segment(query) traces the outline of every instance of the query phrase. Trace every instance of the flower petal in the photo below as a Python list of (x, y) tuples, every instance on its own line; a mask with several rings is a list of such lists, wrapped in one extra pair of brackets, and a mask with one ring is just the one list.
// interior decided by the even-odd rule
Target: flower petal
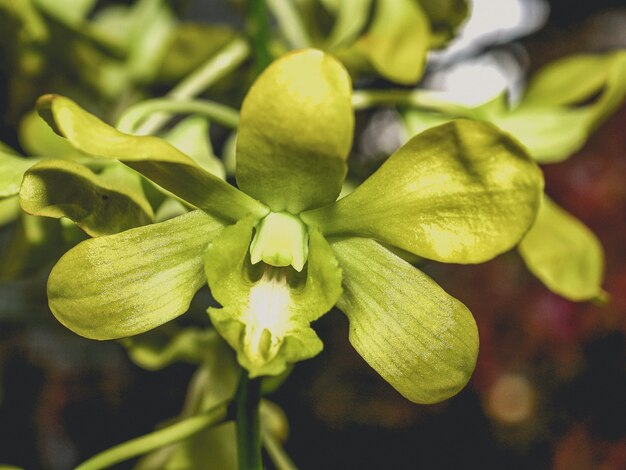
[(49, 157), (65, 158), (71, 156), (79, 156), (78, 152), (70, 145), (68, 141), (56, 134), (35, 111), (31, 111), (23, 117), (19, 124), (18, 135), (20, 145), (27, 155), (35, 155)]
[(590, 300), (602, 294), (601, 284), (603, 276), (604, 262), (603, 250), (595, 235), (582, 223), (557, 205), (546, 196), (544, 196), (535, 224), (520, 243), (518, 249), (530, 271), (552, 291), (571, 300), (577, 301)]
[(285, 55), (270, 65), (254, 83), (243, 103), (237, 145), (237, 183), (242, 190), (269, 205), (274, 212), (286, 211), (295, 214), (307, 208), (319, 206), (335, 200), (339, 193), (347, 170), (345, 161), (352, 143), (354, 119), (351, 101), (351, 85), (349, 77), (343, 66), (330, 56), (320, 51), (309, 49)]
[(335, 17), (333, 28), (326, 41), (325, 49), (331, 49), (347, 45), (354, 41), (363, 28), (367, 23), (371, 10), (371, 6), (374, 0), (354, 0), (349, 2), (338, 0), (321, 0), (324, 5)]
[(209, 313), (216, 329), (237, 352), (240, 364), (248, 370), (251, 376), (268, 375), (277, 375), (285, 371), (290, 363), (316, 356), (321, 350), (323, 345), (309, 324), (331, 309), (341, 292), (341, 272), (328, 244), (318, 231), (311, 232), (309, 240), (309, 257), (304, 270), (300, 273), (289, 267), (273, 267), (260, 263), (253, 266), (250, 261), (249, 250), (253, 227), (251, 221), (243, 220), (237, 224), (227, 228), (211, 245), (206, 254), (206, 269), (208, 282), (215, 299), (223, 305), (222, 309), (209, 309)]
[(376, 71), (386, 78), (399, 83), (406, 84), (413, 84), (421, 77), (431, 40), (431, 34), (429, 22), (424, 12), (416, 0), (378, 0), (375, 6), (372, 23), (368, 31), (355, 43), (359, 52), (367, 57)]
[[(562, 106), (575, 105), (585, 101), (592, 97), (607, 85), (612, 86), (618, 85), (616, 76), (612, 76), (615, 70), (619, 70), (626, 60), (626, 54), (623, 50), (602, 55), (586, 54), (580, 54), (569, 56), (551, 63), (544, 67), (533, 76), (524, 97), (524, 103), (528, 105), (545, 106), (555, 105)], [(625, 87), (622, 82), (621, 88)]]
[(74, 147), (93, 156), (120, 160), (167, 190), (208, 213), (228, 221), (235, 221), (249, 214), (260, 218), (268, 212), (266, 207), (217, 177), (202, 169), (191, 159), (163, 140), (152, 136), (138, 136), (128, 135), (120, 132), (84, 110), (67, 98), (56, 95), (45, 95), (38, 100), (39, 113), (57, 133), (67, 138)]
[(584, 145), (588, 137), (590, 120), (592, 115), (589, 109), (570, 109), (562, 107), (539, 107), (521, 106), (516, 109), (493, 119), (493, 123), (519, 140), (526, 148), (534, 160), (540, 163), (555, 163), (565, 160)]
[(520, 145), (493, 126), (486, 123), (458, 120), (431, 129), (412, 139), (386, 161), (379, 170), (349, 195), (333, 204), (301, 215), (306, 223), (318, 226), (325, 235), (353, 235), (370, 237), (405, 250), (422, 257), (444, 262), (475, 263), (487, 260), (511, 248), (520, 240), (535, 218), (541, 196), (543, 184), (542, 174)]
[(20, 203), (23, 210), (32, 215), (57, 218), (66, 217), (72, 220), (87, 233), (93, 237), (117, 233), (132, 228), (151, 223), (154, 217), (152, 209), (144, 195), (133, 190), (108, 184), (87, 168), (74, 162), (62, 160), (46, 160), (35, 165), (26, 172), (20, 191)]
[(195, 211), (161, 223), (133, 229), (113, 235), (86, 240), (67, 252), (53, 268), (48, 283), (48, 296), (50, 308), (59, 321), (76, 333), (89, 338), (102, 340), (118, 338), (144, 332), (162, 324), (184, 313), (197, 290), (205, 283), (203, 267), (203, 255), (209, 242), (222, 230), (223, 224), (201, 211)]
[(350, 342), (363, 358), (402, 395), (416, 403), (434, 403), (447, 399), (460, 391), (467, 383), (474, 369), (478, 351), (478, 331), (472, 315), (462, 303), (450, 296), (429, 277), (372, 240), (356, 238), (346, 238), (330, 242), (344, 274), (344, 292), (337, 305), (348, 317), (350, 324)]

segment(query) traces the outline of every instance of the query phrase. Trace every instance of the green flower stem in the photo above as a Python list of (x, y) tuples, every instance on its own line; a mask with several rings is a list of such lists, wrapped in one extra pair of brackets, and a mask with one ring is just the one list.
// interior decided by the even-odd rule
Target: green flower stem
[[(247, 42), (240, 38), (236, 38), (223, 48), (220, 52), (213, 56), (192, 74), (187, 77), (168, 93), (165, 97), (177, 100), (184, 100), (192, 98), (196, 96), (240, 65), (248, 56), (250, 52), (250, 48)], [(166, 114), (155, 114), (149, 118), (137, 129), (137, 133), (142, 135), (153, 134), (165, 124), (170, 116)]]
[(201, 414), (178, 422), (172, 425), (126, 442), (113, 447), (91, 458), (78, 466), (75, 470), (95, 470), (104, 469), (123, 461), (146, 453), (166, 445), (177, 442), (206, 429), (217, 425), (225, 421), (227, 417), (227, 403), (222, 403)]
[(297, 468), (285, 451), (278, 440), (268, 432), (263, 432), (263, 444), (273, 463), (277, 470), (297, 470)]
[(250, 379), (247, 372), (243, 371), (236, 397), (236, 411), (238, 454), (239, 470), (262, 470), (260, 421), (259, 417), (260, 389), (260, 379)]
[(169, 114), (199, 114), (206, 117), (211, 121), (233, 129), (237, 128), (239, 121), (239, 114), (237, 110), (213, 101), (188, 99), (184, 100), (176, 100), (164, 98), (162, 99), (154, 99), (143, 101), (127, 109), (118, 121), (116, 126), (121, 132), (130, 133), (134, 133), (139, 123), (151, 114), (165, 112)]
[(280, 30), (289, 43), (292, 49), (298, 49), (310, 47), (312, 43), (301, 16), (297, 9), (296, 4), (293, 0), (266, 0), (267, 6), (277, 20)]
[(408, 90), (355, 90), (352, 95), (352, 103), (355, 110), (357, 111), (380, 106), (398, 106), (416, 108), (434, 109), (441, 112), (455, 114), (466, 110), (462, 107), (449, 101), (442, 92), (428, 90), (410, 89)]
[(265, 0), (248, 0), (248, 31), (253, 47), (253, 53), (258, 74), (271, 62), (271, 56), (268, 48), (269, 36), (269, 21), (266, 7)]

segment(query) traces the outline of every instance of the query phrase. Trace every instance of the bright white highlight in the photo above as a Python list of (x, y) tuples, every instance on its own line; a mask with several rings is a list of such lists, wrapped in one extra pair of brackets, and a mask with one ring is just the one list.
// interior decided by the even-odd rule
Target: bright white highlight
[(277, 269), (267, 268), (262, 277), (250, 291), (248, 305), (245, 311), (243, 322), (246, 326), (244, 345), (246, 355), (252, 362), (261, 365), (272, 359), (278, 352), (291, 322), (289, 316), (291, 300), (290, 292), (287, 283), (285, 269)]

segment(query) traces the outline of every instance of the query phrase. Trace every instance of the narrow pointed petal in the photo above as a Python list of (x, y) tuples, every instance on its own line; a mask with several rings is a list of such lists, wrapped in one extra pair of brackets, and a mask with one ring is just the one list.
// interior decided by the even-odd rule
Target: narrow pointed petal
[(442, 401), (459, 392), (467, 383), (474, 369), (478, 351), (478, 334), (476, 324), (469, 310), (460, 302), (449, 295), (426, 275), (372, 240), (357, 238), (346, 238), (330, 242), (343, 271), (344, 291), (337, 305), (348, 317), (350, 324), (349, 340), (360, 355), (387, 381), (400, 393), (412, 402), (427, 404)]
[(100, 340), (120, 338), (144, 332), (162, 324), (184, 313), (198, 289), (206, 282), (203, 266), (203, 255), (209, 243), (224, 227), (221, 223), (201, 211), (194, 211), (165, 222), (129, 230), (118, 234), (86, 240), (67, 252), (54, 267), (48, 280), (48, 296), (50, 308), (59, 321), (74, 332), (85, 337)]
[(352, 144), (354, 119), (351, 101), (351, 85), (349, 77), (342, 65), (330, 56), (318, 50), (307, 49), (287, 54), (270, 65), (256, 81), (243, 102), (237, 145), (237, 183), (242, 190), (268, 205), (275, 212), (285, 211), (295, 214), (307, 208), (319, 206), (335, 200), (339, 193), (347, 170), (345, 161)]
[(318, 226), (325, 235), (353, 235), (373, 238), (422, 257), (444, 262), (475, 263), (484, 261), (512, 248), (523, 236), (535, 218), (543, 188), (543, 180), (541, 172), (518, 143), (490, 124), (464, 120), (458, 120), (431, 129), (415, 137), (395, 153), (368, 179), (353, 192), (335, 203), (316, 210), (303, 213), (300, 217), (310, 225)]
[(60, 160), (46, 160), (35, 165), (26, 172), (20, 191), (20, 203), (23, 210), (32, 215), (57, 218), (66, 217), (73, 221), (87, 233), (93, 237), (112, 234), (151, 223), (154, 218), (152, 208), (143, 194), (132, 190), (130, 187), (114, 187), (82, 165), (70, 161)]
[(209, 314), (217, 330), (237, 352), (240, 364), (248, 370), (251, 376), (268, 375), (278, 375), (285, 371), (289, 364), (315, 356), (322, 350), (322, 344), (309, 323), (331, 309), (341, 292), (341, 272), (328, 244), (319, 232), (315, 231), (310, 236), (308, 261), (303, 272), (299, 273), (289, 267), (275, 267), (262, 264), (251, 265), (249, 251), (253, 227), (250, 221), (242, 220), (237, 224), (227, 228), (211, 245), (206, 255), (206, 272), (210, 288), (216, 300), (224, 306), (220, 309), (210, 309)]
[(219, 217), (227, 221), (233, 221), (250, 214), (256, 217), (261, 217), (269, 211), (266, 207), (217, 177), (204, 170), (190, 158), (162, 139), (150, 136), (133, 136), (118, 131), (84, 110), (67, 98), (56, 95), (45, 95), (38, 100), (38, 112), (58, 134), (66, 138), (77, 149), (93, 156), (121, 161), (180, 198), (212, 215)]
[(591, 300), (602, 295), (601, 283), (603, 278), (604, 258), (602, 247), (593, 233), (582, 223), (545, 196), (542, 202), (537, 219), (518, 247), (520, 253), (530, 271), (552, 291), (573, 301)]

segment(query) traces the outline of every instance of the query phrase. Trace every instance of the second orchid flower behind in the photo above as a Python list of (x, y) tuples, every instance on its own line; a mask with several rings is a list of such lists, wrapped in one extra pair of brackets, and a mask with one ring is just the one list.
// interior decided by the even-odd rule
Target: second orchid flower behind
[[(422, 133), (407, 143), (353, 193), (337, 201), (347, 170), (346, 160), (352, 144), (354, 122), (349, 75), (338, 61), (318, 50), (302, 50), (287, 55), (272, 63), (257, 80), (243, 102), (237, 147), (237, 189), (205, 171), (190, 158), (159, 138), (123, 134), (96, 118), (65, 97), (45, 96), (39, 102), (40, 115), (78, 150), (94, 156), (119, 160), (197, 209), (174, 219), (84, 241), (64, 255), (51, 272), (48, 286), (49, 306), (61, 323), (84, 337), (103, 340), (129, 336), (150, 330), (184, 313), (197, 290), (206, 282), (222, 308), (208, 309), (214, 327), (237, 352), (238, 360), (251, 376), (280, 375), (290, 364), (317, 355), (323, 346), (310, 324), (337, 305), (349, 318), (349, 340), (362, 357), (405, 397), (417, 403), (434, 403), (454, 395), (466, 384), (474, 368), (478, 350), (478, 332), (469, 309), (441, 289), (433, 280), (386, 248), (395, 247), (439, 262), (480, 263), (514, 247), (534, 221), (544, 187), (541, 173), (519, 144), (490, 124), (461, 119)], [(35, 200), (44, 204), (50, 194), (64, 186), (72, 170), (61, 165), (56, 173), (48, 161), (46, 173), (29, 170), (21, 189), (24, 208)]]

